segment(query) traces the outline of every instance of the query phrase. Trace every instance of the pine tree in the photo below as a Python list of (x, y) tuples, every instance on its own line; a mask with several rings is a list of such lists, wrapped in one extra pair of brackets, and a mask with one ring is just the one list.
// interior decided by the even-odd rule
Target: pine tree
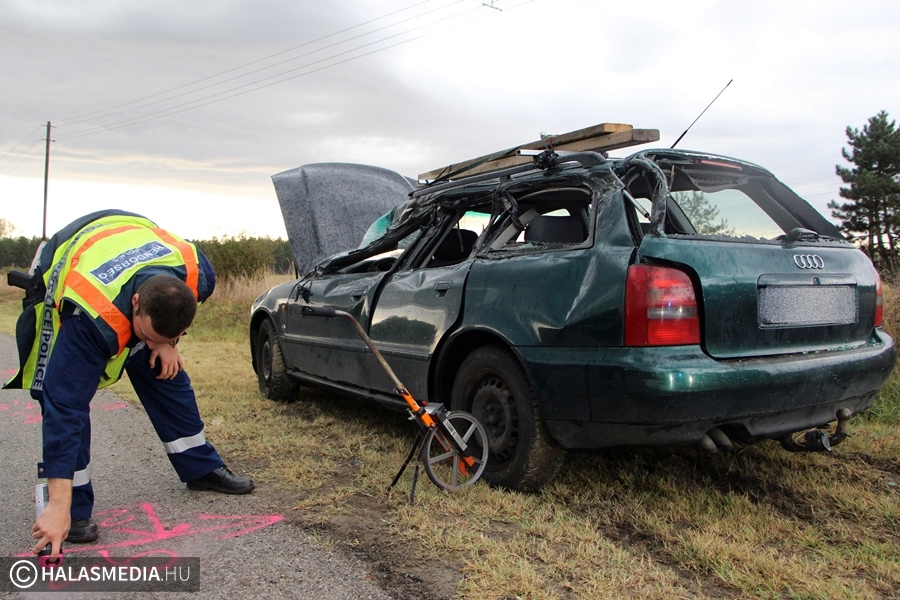
[(841, 229), (860, 244), (879, 268), (892, 271), (897, 255), (897, 241), (900, 234), (900, 133), (894, 121), (889, 121), (887, 111), (882, 111), (870, 119), (861, 131), (848, 126), (846, 132), (850, 149), (842, 148), (842, 156), (855, 167), (849, 168), (837, 164), (836, 172), (849, 187), (840, 187), (840, 194), (847, 202), (830, 201), (829, 205), (833, 216), (841, 221)]
[(735, 232), (726, 219), (719, 217), (719, 209), (711, 204), (702, 191), (695, 190), (690, 192), (674, 192), (672, 196), (689, 219), (697, 232), (702, 235), (724, 235), (733, 236)]

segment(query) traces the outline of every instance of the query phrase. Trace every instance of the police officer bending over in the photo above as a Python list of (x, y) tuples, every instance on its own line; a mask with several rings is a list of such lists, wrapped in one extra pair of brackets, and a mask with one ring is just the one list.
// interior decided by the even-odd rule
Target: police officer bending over
[(36, 554), (49, 542), (55, 559), (63, 540), (76, 543), (96, 541), (100, 533), (92, 517), (94, 495), (90, 477), (90, 450), (91, 434), (89, 404), (97, 389), (115, 383), (125, 370), (176, 471), (189, 489), (245, 495), (255, 489), (252, 480), (232, 473), (206, 438), (193, 389), (176, 345), (192, 322), (198, 305), (212, 294), (215, 283), (214, 270), (198, 248), (138, 215), (121, 211), (103, 211), (82, 217), (53, 236), (41, 250), (32, 274), (33, 287), (26, 296), (26, 308), (16, 325), (21, 369), (5, 388), (29, 388), (32, 396), (42, 404), (43, 462), (39, 464), (39, 475), (48, 479), (49, 503), (32, 528)]

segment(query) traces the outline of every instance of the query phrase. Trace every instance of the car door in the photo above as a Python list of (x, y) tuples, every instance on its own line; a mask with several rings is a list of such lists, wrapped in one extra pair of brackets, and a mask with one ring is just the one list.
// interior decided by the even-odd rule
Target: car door
[(310, 378), (340, 385), (367, 388), (369, 384), (367, 346), (351, 323), (345, 319), (303, 316), (302, 309), (306, 306), (326, 307), (344, 311), (354, 316), (364, 329), (368, 329), (370, 309), (375, 291), (386, 275), (382, 272), (367, 273), (339, 273), (314, 279), (301, 286), (287, 304), (285, 350), (289, 355), (289, 362)]
[(329, 308), (346, 312), (353, 316), (364, 330), (368, 332), (373, 306), (379, 290), (389, 273), (406, 261), (406, 256), (415, 250), (417, 241), (421, 234), (421, 218), (385, 234), (363, 248), (337, 255), (319, 264), (313, 274), (302, 280), (287, 303), (283, 337), (290, 364), (308, 379), (357, 391), (375, 389), (371, 383), (373, 373), (382, 374), (383, 370), (371, 355), (367, 345), (351, 322), (343, 318), (327, 318), (304, 315), (303, 308), (308, 306)]
[[(385, 284), (376, 304), (371, 323), (370, 336), (401, 381), (416, 398), (428, 400), (427, 384), (430, 361), (442, 336), (452, 327), (459, 317), (466, 278), (471, 262), (466, 261), (455, 265), (429, 268), (425, 267), (395, 274)], [(373, 372), (372, 379), (379, 389), (391, 389), (393, 385), (384, 373)]]
[[(409, 268), (395, 272), (384, 283), (374, 304), (369, 334), (400, 380), (416, 398), (428, 400), (427, 388), (429, 367), (440, 340), (459, 318), (467, 275), (471, 264), (471, 257), (478, 234), (474, 230), (461, 227), (456, 216), (447, 220), (434, 237), (431, 246), (424, 249)], [(385, 374), (376, 371), (370, 375), (379, 389), (391, 389), (393, 385)]]

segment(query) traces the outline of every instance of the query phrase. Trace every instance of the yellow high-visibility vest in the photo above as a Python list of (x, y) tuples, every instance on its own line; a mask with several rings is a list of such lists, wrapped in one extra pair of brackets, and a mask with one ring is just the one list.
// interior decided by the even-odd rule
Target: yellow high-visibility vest
[(110, 348), (110, 359), (97, 387), (104, 387), (118, 381), (121, 377), (128, 354), (127, 345), (132, 336), (131, 299), (135, 289), (133, 278), (138, 271), (149, 268), (167, 274), (177, 276), (187, 283), (197, 298), (200, 273), (198, 251), (194, 245), (158, 227), (152, 221), (134, 214), (117, 214), (96, 219), (59, 244), (53, 255), (52, 265), (43, 275), (46, 292), (45, 301), (36, 305), (35, 341), (21, 371), (21, 388), (39, 392), (42, 388), (45, 370), (59, 331), (59, 312), (65, 302), (72, 302), (92, 317)]

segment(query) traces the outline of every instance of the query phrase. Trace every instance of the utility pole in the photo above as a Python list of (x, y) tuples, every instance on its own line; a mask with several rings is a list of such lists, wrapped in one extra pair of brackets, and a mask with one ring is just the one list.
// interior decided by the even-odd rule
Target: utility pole
[(43, 208), (43, 222), (42, 239), (47, 241), (47, 215), (48, 183), (49, 167), (50, 145), (51, 141), (50, 137), (51, 129), (51, 123), (49, 120), (46, 125), (46, 141), (45, 162), (44, 185)]

